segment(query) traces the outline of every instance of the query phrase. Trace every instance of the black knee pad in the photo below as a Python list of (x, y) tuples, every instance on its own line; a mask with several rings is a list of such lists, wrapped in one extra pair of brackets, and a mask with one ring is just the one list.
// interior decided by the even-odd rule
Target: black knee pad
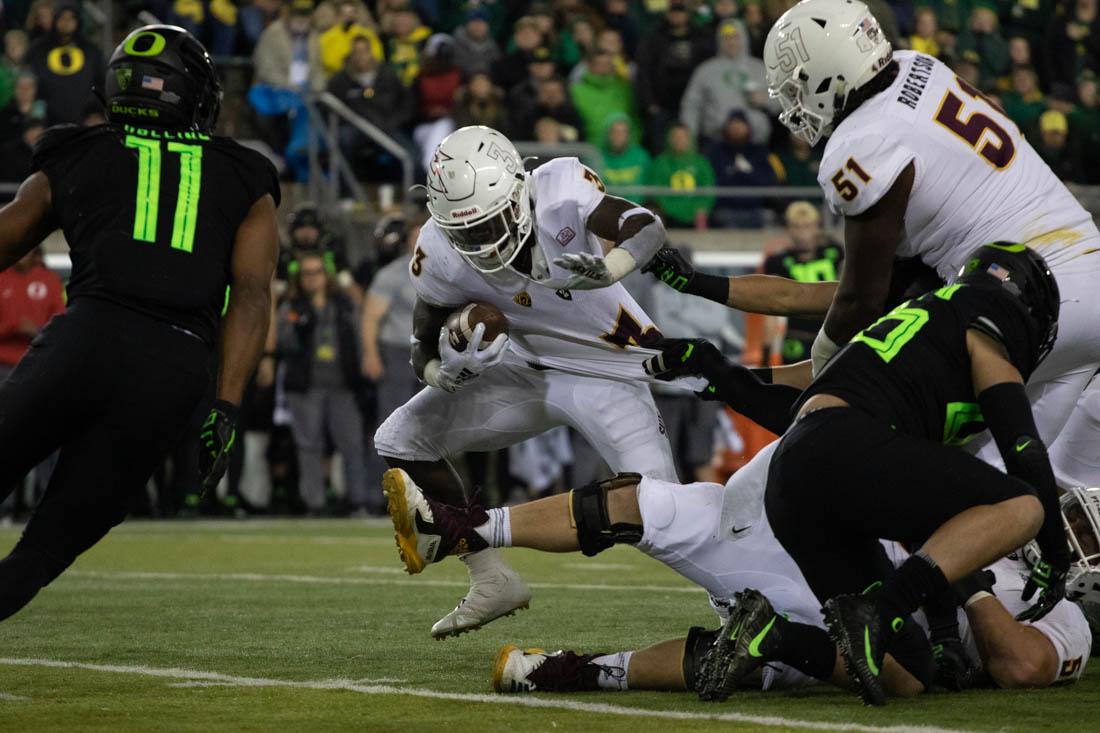
[(617, 543), (637, 544), (642, 538), (642, 529), (640, 525), (623, 523), (611, 524), (607, 504), (607, 494), (611, 490), (640, 482), (642, 475), (634, 473), (620, 473), (610, 479), (590, 483), (584, 486), (570, 491), (570, 515), (571, 525), (576, 529), (579, 546), (584, 555), (593, 556)]
[(721, 629), (707, 630), (696, 626), (690, 628), (685, 643), (684, 655), (682, 662), (682, 674), (688, 691), (697, 692), (696, 681), (704, 656), (716, 641)]
[(905, 618), (902, 628), (896, 633), (887, 650), (902, 667), (923, 684), (926, 690), (931, 688), (935, 670), (935, 664), (929, 639), (922, 628), (910, 616)]

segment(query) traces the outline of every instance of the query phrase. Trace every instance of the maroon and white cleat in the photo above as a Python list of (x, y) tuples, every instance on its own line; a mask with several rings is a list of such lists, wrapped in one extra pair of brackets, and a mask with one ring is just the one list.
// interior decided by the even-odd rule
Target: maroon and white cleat
[(522, 650), (514, 645), (508, 644), (501, 648), (497, 656), (492, 683), (496, 692), (505, 693), (590, 691), (599, 689), (597, 679), (601, 672), (614, 673), (611, 669), (591, 663), (599, 654), (580, 655), (572, 651), (560, 651), (548, 653), (540, 649)]

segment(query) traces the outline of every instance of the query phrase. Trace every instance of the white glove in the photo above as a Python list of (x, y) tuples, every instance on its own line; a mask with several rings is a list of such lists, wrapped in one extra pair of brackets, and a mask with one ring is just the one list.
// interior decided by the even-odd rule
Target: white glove
[(479, 376), (483, 371), (500, 363), (503, 359), (509, 344), (509, 337), (502, 333), (484, 349), (480, 349), (486, 326), (480, 322), (475, 327), (464, 351), (458, 351), (451, 345), (447, 328), (443, 327), (440, 332), (438, 347), (441, 359), (437, 364), (434, 360), (425, 369), (425, 381), (429, 384), (453, 393), (468, 382)]
[(573, 273), (567, 279), (564, 289), (571, 290), (587, 290), (608, 287), (630, 272), (637, 265), (632, 255), (624, 250), (617, 248), (610, 251), (605, 259), (588, 253), (571, 253), (562, 255), (554, 260), (554, 264)]

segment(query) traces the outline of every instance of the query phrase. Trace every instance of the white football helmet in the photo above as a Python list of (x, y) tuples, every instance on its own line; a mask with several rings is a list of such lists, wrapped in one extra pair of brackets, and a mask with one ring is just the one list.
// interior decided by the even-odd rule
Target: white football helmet
[(436, 149), (427, 174), (428, 211), (455, 250), (476, 269), (484, 273), (497, 272), (507, 267), (515, 258), (532, 228), (532, 208), (522, 159), (511, 141), (497, 130), (484, 126), (467, 126), (459, 129), (447, 136)]
[[(1072, 559), (1067, 580), (1067, 587), (1073, 584), (1076, 579), (1085, 575), (1100, 573), (1100, 488), (1075, 488), (1067, 489), (1060, 498), (1061, 512)], [(1026, 564), (1032, 568), (1041, 557), (1038, 543), (1033, 540), (1024, 547), (1021, 554)]]
[(764, 49), (764, 59), (769, 96), (778, 100), (783, 110), (779, 119), (793, 134), (812, 145), (831, 134), (837, 115), (842, 111), (850, 93), (866, 84), (885, 68), (892, 58), (892, 48), (867, 6), (858, 0), (803, 0), (779, 18), (769, 32)]

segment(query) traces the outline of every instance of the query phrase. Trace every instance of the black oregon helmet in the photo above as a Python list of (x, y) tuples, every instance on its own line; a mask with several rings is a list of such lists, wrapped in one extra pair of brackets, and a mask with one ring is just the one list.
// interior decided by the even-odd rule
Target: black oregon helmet
[[(1002, 241), (984, 245), (978, 248), (961, 270), (959, 282), (997, 289), (1011, 296), (1010, 300), (1026, 315), (1028, 344), (1021, 344), (1016, 341), (1004, 344), (1013, 362), (1026, 379), (1051, 351), (1056, 340), (1060, 305), (1060, 296), (1057, 283), (1048, 265), (1038, 253), (1022, 244)], [(995, 333), (1003, 341), (1005, 336)]]
[(208, 132), (213, 128), (219, 112), (222, 90), (214, 64), (203, 45), (182, 27), (164, 25), (148, 25), (131, 32), (115, 50), (108, 63), (105, 85), (106, 117), (112, 122), (193, 131)]

